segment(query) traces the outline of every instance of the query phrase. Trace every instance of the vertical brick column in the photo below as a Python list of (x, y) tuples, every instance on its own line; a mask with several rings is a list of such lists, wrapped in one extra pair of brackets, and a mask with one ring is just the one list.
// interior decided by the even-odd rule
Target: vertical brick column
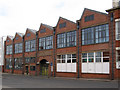
[(6, 56), (5, 58), (6, 52), (6, 41), (4, 41), (4, 70), (3, 70), (5, 73), (6, 65)]
[(116, 48), (115, 47), (116, 45), (115, 40), (116, 42), (115, 37), (115, 26), (114, 13), (113, 12), (109, 12), (109, 47), (110, 61), (110, 79), (113, 80), (114, 78), (114, 74), (115, 70), (116, 66), (115, 68), (116, 60)]

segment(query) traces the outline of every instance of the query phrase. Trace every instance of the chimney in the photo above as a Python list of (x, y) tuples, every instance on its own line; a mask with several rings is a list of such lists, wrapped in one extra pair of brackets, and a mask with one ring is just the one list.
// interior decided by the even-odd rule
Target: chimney
[(115, 8), (120, 7), (120, 0), (113, 0), (112, 4), (113, 8)]

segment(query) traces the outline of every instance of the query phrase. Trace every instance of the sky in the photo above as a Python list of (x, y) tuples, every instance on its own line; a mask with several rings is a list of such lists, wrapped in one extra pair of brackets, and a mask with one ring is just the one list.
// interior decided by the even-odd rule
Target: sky
[(16, 32), (24, 33), (24, 35), (27, 28), (28, 28), (36, 30), (40, 30), (39, 29), (41, 23), (49, 25), (55, 27), (57, 23), (60, 16), (62, 17), (70, 20), (76, 22), (76, 20), (79, 20), (83, 12), (84, 8), (88, 8), (94, 10), (106, 13), (105, 9), (106, 10), (112, 8), (112, 0), (0, 0), (0, 37), (10, 35), (14, 37)]

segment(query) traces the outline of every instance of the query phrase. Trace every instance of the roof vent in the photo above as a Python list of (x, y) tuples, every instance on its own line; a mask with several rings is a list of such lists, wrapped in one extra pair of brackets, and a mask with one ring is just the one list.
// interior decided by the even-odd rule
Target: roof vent
[(120, 0), (113, 0), (113, 4), (112, 2), (113, 8), (115, 8), (120, 7)]

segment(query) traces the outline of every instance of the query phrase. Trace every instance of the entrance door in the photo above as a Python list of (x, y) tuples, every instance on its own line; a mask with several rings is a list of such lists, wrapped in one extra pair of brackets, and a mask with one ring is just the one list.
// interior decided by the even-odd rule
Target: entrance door
[(47, 60), (42, 60), (40, 63), (40, 75), (47, 76), (48, 76), (48, 68), (49, 64)]
[(29, 72), (28, 67), (27, 65), (26, 67), (26, 74), (28, 75)]

